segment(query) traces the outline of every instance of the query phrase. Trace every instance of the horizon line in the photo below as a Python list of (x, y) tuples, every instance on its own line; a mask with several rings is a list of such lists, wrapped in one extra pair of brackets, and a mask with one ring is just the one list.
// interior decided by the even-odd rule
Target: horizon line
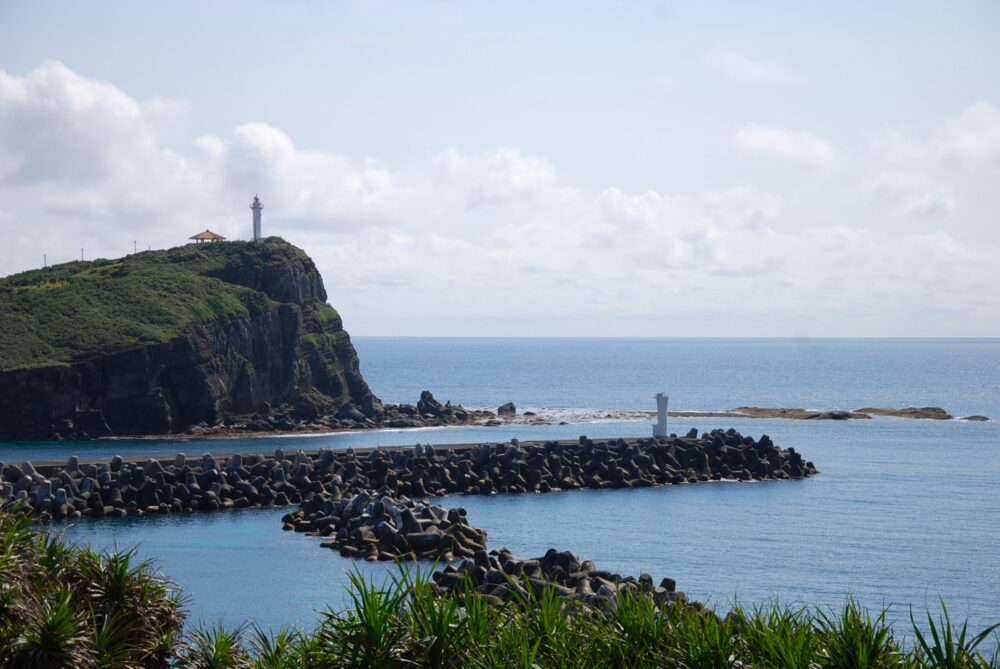
[(734, 337), (713, 335), (709, 336), (689, 335), (392, 335), (352, 334), (350, 338), (389, 339), (519, 339), (525, 340), (536, 339), (595, 339), (676, 340), (718, 340), (722, 341), (767, 340), (821, 341), (826, 340), (861, 340), (934, 341), (988, 341), (1000, 343), (1000, 336), (852, 336), (827, 335), (819, 336), (797, 335), (757, 336), (744, 336)]

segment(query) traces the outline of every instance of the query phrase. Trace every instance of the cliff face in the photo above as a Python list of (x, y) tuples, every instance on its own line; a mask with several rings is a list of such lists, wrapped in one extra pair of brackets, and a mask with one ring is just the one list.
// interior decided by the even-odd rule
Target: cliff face
[[(97, 285), (79, 286), (81, 272), (92, 274), (96, 269), (81, 262), (72, 274), (57, 266), (49, 291), (74, 291), (83, 298), (66, 302), (85, 312), (73, 321), (123, 323), (121, 330), (104, 336), (93, 350), (79, 350), (91, 333), (80, 333), (69, 345), (56, 333), (45, 333), (41, 365), (20, 349), (6, 348), (21, 366), (0, 372), (0, 439), (80, 438), (119, 435), (150, 435), (180, 432), (199, 424), (216, 425), (233, 416), (268, 412), (282, 404), (303, 419), (353, 408), (376, 419), (383, 410), (360, 374), (358, 358), (338, 314), (327, 303), (322, 280), (312, 261), (301, 251), (279, 239), (256, 243), (233, 242), (183, 247), (95, 265), (97, 269), (114, 268), (84, 279)], [(116, 320), (109, 305), (121, 303), (123, 295), (138, 303), (165, 306), (166, 317), (156, 309), (143, 309), (143, 315)], [(34, 276), (17, 276), (0, 282), (0, 290), (41, 292)], [(20, 301), (45, 299), (35, 310), (41, 313), (54, 296), (16, 295)], [(136, 333), (154, 341), (135, 342)], [(111, 312), (108, 321), (92, 316)]]

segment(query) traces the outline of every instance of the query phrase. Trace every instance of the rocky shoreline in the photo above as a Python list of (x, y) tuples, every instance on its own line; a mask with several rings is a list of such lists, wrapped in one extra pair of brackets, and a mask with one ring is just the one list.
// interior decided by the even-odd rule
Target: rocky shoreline
[[(634, 410), (533, 410), (519, 411), (512, 401), (495, 409), (466, 407), (438, 401), (430, 391), (424, 390), (415, 404), (385, 404), (373, 399), (364, 409), (349, 403), (332, 413), (319, 413), (314, 406), (285, 404), (250, 414), (226, 416), (213, 425), (202, 421), (181, 432), (166, 434), (112, 436), (102, 429), (53, 432), (49, 436), (52, 440), (127, 439), (179, 440), (297, 434), (318, 434), (379, 429), (399, 429), (453, 426), (544, 425), (561, 424), (599, 420), (641, 420), (655, 418), (655, 412)], [(808, 420), (845, 420), (870, 419), (874, 416), (934, 420), (988, 421), (988, 416), (976, 415), (959, 418), (938, 407), (875, 408), (870, 407), (853, 410), (821, 410), (743, 406), (723, 411), (670, 411), (668, 416), (687, 418), (742, 418)]]
[(53, 441), (126, 440), (182, 441), (191, 439), (216, 438), (220, 439), (272, 435), (318, 434), (379, 429), (396, 429), (472, 425), (498, 425), (503, 422), (496, 412), (483, 409), (467, 409), (460, 405), (438, 402), (429, 391), (423, 391), (415, 404), (385, 404), (375, 401), (363, 409), (351, 404), (344, 404), (334, 413), (320, 413), (311, 405), (284, 404), (253, 413), (228, 415), (215, 423), (200, 422), (182, 431), (164, 434), (142, 434), (112, 435), (102, 431), (53, 432), (48, 438)]
[[(536, 410), (520, 411), (510, 402), (493, 410), (485, 408), (470, 408), (437, 401), (430, 391), (423, 391), (415, 404), (383, 404), (378, 411), (367, 415), (352, 405), (346, 405), (334, 414), (305, 416), (293, 406), (283, 405), (269, 412), (227, 417), (217, 425), (198, 424), (183, 432), (165, 435), (102, 437), (106, 439), (151, 440), (187, 440), (195, 438), (230, 438), (271, 435), (320, 434), (353, 431), (458, 426), (539, 425), (568, 424), (568, 419), (577, 422), (604, 420), (643, 420), (655, 418), (655, 412), (634, 410)], [(771, 408), (746, 406), (724, 411), (669, 411), (668, 416), (686, 418), (739, 418), (813, 420), (844, 420), (871, 419), (875, 416), (931, 420), (988, 421), (988, 416), (978, 415), (957, 417), (938, 407), (868, 408), (853, 410), (814, 410), (798, 408)], [(86, 439), (78, 435), (74, 439)]]

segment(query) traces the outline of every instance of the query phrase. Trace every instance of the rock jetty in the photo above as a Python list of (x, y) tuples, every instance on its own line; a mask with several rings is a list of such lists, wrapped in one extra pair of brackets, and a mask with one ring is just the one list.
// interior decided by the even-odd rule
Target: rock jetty
[(581, 560), (572, 552), (549, 549), (544, 556), (528, 559), (517, 559), (507, 547), (488, 552), (484, 550), (477, 551), (472, 558), (462, 561), (458, 566), (448, 565), (433, 574), (432, 578), (440, 595), (462, 594), (470, 590), (487, 597), (494, 605), (513, 600), (524, 602), (533, 601), (547, 589), (558, 597), (575, 601), (600, 610), (615, 609), (621, 596), (649, 596), (659, 606), (683, 605), (686, 601), (685, 593), (676, 591), (675, 580), (665, 577), (657, 586), (649, 574), (627, 577), (601, 570), (590, 560)]
[[(234, 454), (224, 459), (207, 454), (190, 459), (180, 452), (172, 459), (129, 463), (117, 456), (108, 462), (82, 464), (74, 455), (63, 466), (0, 465), (0, 506), (21, 503), (34, 510), (42, 521), (85, 516), (98, 517), (302, 505), (287, 521), (294, 528), (334, 537), (329, 544), (344, 551), (367, 555), (463, 556), (482, 547), (486, 534), (467, 525), (460, 510), (441, 511), (414, 499), (451, 494), (544, 493), (562, 490), (649, 487), (728, 479), (741, 481), (804, 478), (818, 471), (793, 448), (781, 449), (766, 435), (757, 440), (731, 429), (699, 434), (694, 429), (684, 437), (592, 440), (582, 435), (576, 442), (557, 441), (456, 446), (371, 449), (365, 452), (322, 450), (312, 456), (300, 451), (289, 457), (279, 448), (272, 455)], [(408, 536), (427, 532), (442, 534), (442, 540)], [(414, 515), (421, 530), (417, 530), (405, 510)], [(385, 522), (377, 534), (375, 517)], [(404, 535), (402, 543), (388, 529)]]
[(451, 508), (403, 497), (397, 499), (387, 495), (375, 496), (365, 492), (347, 498), (323, 492), (304, 502), (299, 509), (283, 517), (284, 529), (333, 538), (320, 546), (338, 550), (345, 557), (373, 560), (395, 560), (404, 558), (451, 561), (459, 557), (471, 557), (477, 552), (486, 548), (487, 532), (469, 525), (464, 508)]

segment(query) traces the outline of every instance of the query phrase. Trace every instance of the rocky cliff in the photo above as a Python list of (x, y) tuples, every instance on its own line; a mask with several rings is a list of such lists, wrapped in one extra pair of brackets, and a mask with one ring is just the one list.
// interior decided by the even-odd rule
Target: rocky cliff
[(113, 261), (75, 262), (0, 279), (0, 440), (172, 434), (200, 425), (217, 426), (239, 415), (266, 415), (279, 407), (300, 421), (339, 412), (379, 419), (383, 408), (362, 378), (356, 353), (337, 313), (327, 302), (323, 282), (313, 262), (301, 250), (276, 237), (258, 243), (236, 242), (194, 245), (137, 254)]

